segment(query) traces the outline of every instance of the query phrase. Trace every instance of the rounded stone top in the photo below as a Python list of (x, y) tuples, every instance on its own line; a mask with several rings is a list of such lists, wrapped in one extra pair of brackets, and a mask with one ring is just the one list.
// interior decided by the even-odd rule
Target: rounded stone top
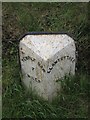
[(32, 34), (30, 35), (28, 34), (24, 36), (20, 42), (27, 46), (29, 48), (33, 51), (38, 55), (44, 59), (45, 61), (50, 58), (54, 55), (59, 51), (63, 49), (70, 44), (74, 45), (74, 41), (71, 37), (66, 34), (36, 34), (38, 35), (34, 34)]

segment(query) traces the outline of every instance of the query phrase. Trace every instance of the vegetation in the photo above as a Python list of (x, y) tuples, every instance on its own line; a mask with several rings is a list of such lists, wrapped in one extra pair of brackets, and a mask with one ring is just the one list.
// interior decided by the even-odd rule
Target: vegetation
[[(2, 55), (3, 59), (2, 64), (3, 62), (3, 96), (2, 94), (3, 100), (3, 118), (25, 118), (25, 117), (38, 119), (36, 118), (48, 118), (46, 119), (55, 118), (87, 118), (88, 116), (88, 94), (90, 82), (89, 81), (90, 78), (89, 73), (90, 69), (89, 66), (90, 62), (89, 55), (90, 44), (88, 38), (89, 27), (87, 26), (89, 25), (87, 11), (88, 13), (88, 8), (89, 4), (87, 3), (3, 3), (2, 9), (3, 15), (3, 49), (3, 54)], [(62, 31), (70, 33), (75, 40), (76, 42), (76, 47), (78, 52), (77, 61), (77, 67), (76, 74), (75, 76), (65, 77), (65, 78), (61, 80), (62, 88), (60, 95), (50, 103), (44, 100), (33, 94), (27, 92), (23, 87), (21, 83), (21, 74), (19, 62), (18, 51), (18, 38), (27, 32), (29, 32), (36, 31), (58, 32)]]

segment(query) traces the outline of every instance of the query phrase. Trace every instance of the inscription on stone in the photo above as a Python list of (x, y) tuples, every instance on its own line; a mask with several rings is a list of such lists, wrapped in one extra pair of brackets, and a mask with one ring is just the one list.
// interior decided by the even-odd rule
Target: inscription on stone
[(61, 61), (65, 59), (70, 60), (72, 62), (74, 62), (76, 60), (72, 57), (68, 56), (64, 56), (60, 58), (59, 58), (52, 63), (51, 67), (48, 68), (47, 73), (50, 73), (56, 64)]
[(45, 70), (43, 66), (43, 65), (40, 64), (40, 62), (38, 62), (38, 66), (43, 70), (44, 73), (45, 71)]
[(32, 75), (27, 74), (28, 77), (35, 81), (40, 83), (42, 81), (38, 79), (31, 76)]
[(29, 34), (24, 36), (20, 42), (20, 46), (19, 47), (20, 51), (20, 55), (21, 67), (23, 75), (22, 79), (25, 85), (29, 90), (31, 85), (32, 89), (32, 93), (34, 91), (47, 100), (51, 100), (50, 101), (56, 96), (57, 96), (61, 89), (61, 85), (57, 83), (60, 79), (61, 82), (61, 80), (64, 76), (69, 75), (69, 73), (73, 75), (75, 74), (75, 57), (76, 59), (75, 52), (76, 50), (74, 41), (71, 37), (66, 34), (55, 34), (51, 33), (53, 34)]
[(24, 56), (22, 59), (23, 63), (24, 62), (30, 59), (31, 61), (35, 61), (35, 58), (33, 58), (29, 56)]
[[(69, 56), (64, 56), (60, 58), (59, 58), (52, 63), (51, 65), (52, 66), (48, 68), (47, 73), (50, 73), (56, 64), (61, 61), (65, 59), (72, 61), (70, 62), (75, 62), (75, 59), (73, 57)], [(30, 59), (31, 61), (35, 61), (35, 58), (33, 58), (29, 56), (26, 56), (22, 58), (23, 63), (24, 62)], [(38, 62), (38, 66), (42, 69), (43, 72), (46, 72), (43, 66), (40, 62)], [(33, 66), (32, 69), (33, 70), (34, 70)]]

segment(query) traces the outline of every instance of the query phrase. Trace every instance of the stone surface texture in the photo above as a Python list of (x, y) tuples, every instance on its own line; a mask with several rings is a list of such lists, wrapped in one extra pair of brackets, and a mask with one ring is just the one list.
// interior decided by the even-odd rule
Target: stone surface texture
[(75, 74), (75, 49), (76, 51), (74, 40), (66, 34), (52, 34), (48, 35), (42, 34), (44, 35), (26, 35), (20, 42), (20, 47), (19, 45), (20, 53), (20, 59), (22, 72), (23, 76), (23, 80), (22, 80), (26, 87), (31, 90), (34, 91), (40, 96), (47, 100), (51, 100), (56, 96), (57, 96), (60, 91), (61, 86), (60, 85), (60, 78), (61, 78), (68, 74)]

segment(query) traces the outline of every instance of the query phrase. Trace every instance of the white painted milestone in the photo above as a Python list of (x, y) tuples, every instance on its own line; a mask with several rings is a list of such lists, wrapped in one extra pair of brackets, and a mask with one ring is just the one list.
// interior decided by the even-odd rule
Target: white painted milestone
[(40, 35), (26, 35), (20, 42), (20, 59), (22, 72), (23, 76), (23, 80), (22, 80), (26, 87), (31, 90), (34, 91), (40, 96), (47, 100), (51, 100), (56, 96), (57, 96), (60, 91), (60, 83), (57, 81), (59, 80), (66, 75), (71, 74), (75, 74), (75, 50), (76, 50), (74, 41), (71, 37), (66, 34), (44, 34)]

